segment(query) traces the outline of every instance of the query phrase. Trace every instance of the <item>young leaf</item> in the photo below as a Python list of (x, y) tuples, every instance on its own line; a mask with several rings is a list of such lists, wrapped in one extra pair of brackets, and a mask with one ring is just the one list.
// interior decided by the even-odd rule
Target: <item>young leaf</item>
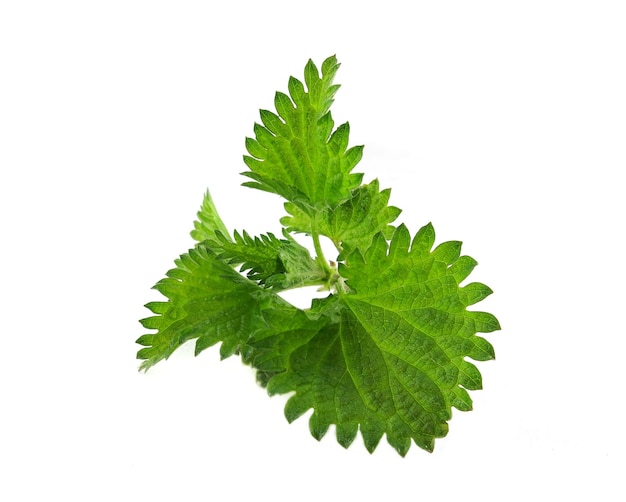
[(221, 233), (217, 232), (211, 247), (217, 254), (219, 258), (232, 265), (241, 265), (240, 271), (248, 271), (247, 278), (273, 288), (278, 291), (295, 287), (319, 284), (325, 278), (325, 271), (321, 269), (317, 261), (312, 259), (308, 250), (287, 235), (287, 239), (278, 239), (272, 234), (263, 235), (254, 238), (244, 231), (243, 235), (235, 232), (233, 241), (223, 237)]
[(197, 214), (198, 220), (194, 222), (194, 229), (191, 233), (192, 238), (199, 242), (209, 239), (211, 240), (215, 239), (218, 233), (230, 240), (228, 232), (218, 213), (208, 189), (205, 193), (202, 205), (200, 210)]
[(389, 188), (380, 192), (378, 180), (374, 180), (370, 183), (359, 187), (353, 191), (351, 198), (347, 200), (335, 208), (327, 207), (323, 209), (313, 217), (300, 209), (294, 204), (286, 202), (285, 207), (291, 215), (281, 219), (281, 223), (285, 226), (288, 231), (302, 232), (310, 235), (314, 234), (314, 224), (319, 233), (331, 239), (339, 251), (350, 251), (357, 248), (365, 249), (369, 246), (374, 235), (381, 231), (386, 237), (390, 237), (394, 229), (390, 224), (397, 218), (401, 210), (388, 204), (390, 193)]
[(332, 84), (336, 72), (339, 66), (334, 56), (323, 62), (321, 78), (313, 62), (309, 61), (305, 69), (306, 89), (300, 81), (291, 77), (288, 84), (289, 96), (279, 91), (274, 98), (277, 114), (261, 109), (262, 124), (254, 124), (255, 139), (247, 137), (246, 145), (249, 155), (243, 158), (250, 171), (242, 173), (253, 180), (243, 185), (279, 194), (306, 211), (328, 205), (332, 207), (349, 198), (351, 190), (360, 184), (362, 175), (350, 173), (362, 157), (362, 147), (348, 148), (349, 124), (344, 124), (332, 132), (334, 123), (328, 110), (338, 87)]

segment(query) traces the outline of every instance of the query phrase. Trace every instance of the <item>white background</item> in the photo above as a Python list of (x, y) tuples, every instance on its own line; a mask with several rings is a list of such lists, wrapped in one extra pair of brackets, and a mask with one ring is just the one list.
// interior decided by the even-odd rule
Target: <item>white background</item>
[[(213, 500), (569, 500), (624, 500), (624, 336), (624, 172), (626, 158), (626, 13), (623, 1), (285, 2), (276, 1), (206, 2), (32, 2), (15, 0), (0, 5), (0, 307), (0, 499), (8, 501)], [(151, 287), (192, 243), (188, 233), (207, 186), (229, 228), (278, 232), (282, 206), (278, 197), (241, 187), (244, 143), (261, 108), (271, 108), (275, 90), (285, 90), (289, 74), (299, 77), (309, 56), (319, 63), (333, 53), (343, 63), (336, 80), (342, 86), (333, 109), (336, 123), (351, 121), (351, 144), (366, 144), (365, 155), (357, 170), (393, 189), (391, 202), (404, 210), (400, 218), (413, 231), (432, 220), (440, 242), (457, 238), (480, 264), (471, 278), (487, 283), (496, 293), (479, 306), (497, 315), (504, 329), (489, 335), (498, 360), (480, 364), (485, 390), (473, 392), (474, 412), (454, 413), (448, 437), (439, 440), (432, 455), (414, 446), (403, 460), (383, 440), (373, 456), (367, 453), (359, 436), (347, 451), (336, 444), (332, 429), (319, 444), (309, 434), (306, 416), (289, 426), (283, 417), (284, 397), (269, 398), (236, 357), (220, 363), (216, 346), (195, 359), (188, 345), (144, 375), (137, 372), (135, 339), (145, 332), (136, 320), (150, 314), (142, 305), (159, 297)]]

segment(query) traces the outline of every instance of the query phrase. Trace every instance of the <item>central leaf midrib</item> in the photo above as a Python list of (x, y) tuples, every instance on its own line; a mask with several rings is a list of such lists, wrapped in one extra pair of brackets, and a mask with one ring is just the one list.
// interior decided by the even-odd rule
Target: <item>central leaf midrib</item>
[[(356, 302), (364, 304), (368, 306), (374, 306), (383, 310), (393, 316), (397, 316), (410, 327), (432, 340), (442, 353), (446, 356), (448, 363), (456, 367), (459, 372), (463, 370), (461, 367), (449, 353), (446, 349), (439, 344), (436, 337), (416, 326), (396, 311), (390, 309), (358, 298), (354, 295), (348, 295), (343, 299), (350, 310), (363, 326), (377, 348), (382, 352), (386, 352), (376, 342), (370, 333), (374, 331), (370, 324), (368, 331), (365, 326), (368, 326), (367, 320), (362, 318), (350, 304), (352, 302)], [(415, 368), (425, 374), (429, 380), (435, 384), (435, 386), (441, 390), (441, 386), (429, 375), (409, 361), (397, 354), (391, 354), (407, 364)]]
[[(413, 432), (420, 433), (404, 415), (400, 413), (401, 408), (397, 404), (397, 394), (394, 390), (394, 386), (391, 383), (391, 374), (398, 383), (422, 410), (427, 414), (436, 416), (435, 412), (428, 409), (422, 401), (412, 392), (407, 387), (402, 381), (393, 367), (389, 362), (388, 357), (394, 357), (413, 367), (417, 371), (424, 377), (433, 383), (433, 385), (439, 389), (442, 395), (444, 402), (446, 401), (440, 386), (425, 372), (408, 361), (395, 354), (390, 353), (379, 346), (369, 330), (367, 328), (367, 323), (348, 305), (350, 311), (361, 325), (364, 331), (370, 339), (373, 345), (380, 353), (385, 365), (385, 372), (387, 376), (387, 387), (394, 403), (394, 411), (397, 416), (402, 419)], [(371, 409), (363, 397), (362, 392), (354, 378), (344, 351), (344, 360), (346, 364), (347, 371), (350, 376), (354, 386), (367, 409)], [(372, 410), (377, 412), (380, 410)]]

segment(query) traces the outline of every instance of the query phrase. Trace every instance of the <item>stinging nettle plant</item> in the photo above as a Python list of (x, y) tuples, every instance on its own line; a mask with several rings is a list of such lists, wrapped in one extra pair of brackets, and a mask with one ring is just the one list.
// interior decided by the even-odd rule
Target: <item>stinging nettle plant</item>
[[(257, 380), (271, 395), (293, 393), (286, 403), (285, 414), (289, 423), (313, 408), (309, 423), (312, 435), (319, 440), (334, 423), (338, 443), (348, 448), (360, 429), (366, 448), (372, 453), (383, 436), (404, 457), (413, 441), (424, 450), (433, 451), (435, 438), (445, 437), (453, 407), (464, 412), (473, 409), (468, 390), (482, 389), (481, 374), (467, 358), (479, 361), (494, 359), (493, 346), (478, 334), (501, 329), (496, 318), (488, 313), (466, 309), (493, 293), (489, 287), (477, 282), (462, 285), (478, 262), (461, 254), (461, 243), (453, 240), (436, 246), (433, 225), (425, 225), (412, 238), (405, 224), (393, 225), (401, 210), (388, 204), (390, 189), (380, 190), (378, 180), (362, 185), (362, 175), (351, 172), (362, 157), (363, 146), (348, 147), (349, 124), (335, 126), (329, 110), (339, 86), (332, 83), (339, 66), (334, 56), (323, 61), (321, 73), (310, 59), (304, 70), (304, 84), (291, 76), (288, 85), (289, 94), (275, 93), (276, 112), (260, 110), (261, 124), (254, 124), (254, 138), (246, 138), (246, 186), (280, 195), (286, 200), (282, 238), (269, 233), (253, 238), (245, 232), (229, 234), (207, 190), (191, 235), (198, 243), (175, 261), (175, 266), (154, 287), (167, 299), (145, 305), (154, 315), (140, 321), (144, 327), (154, 331), (137, 339), (142, 371), (167, 358), (184, 343), (195, 338), (195, 354), (220, 342), (221, 358), (237, 354), (257, 371)], [(329, 293), (324, 299), (314, 299), (309, 309), (298, 309), (280, 296), (282, 291), (314, 285)], [(335, 261), (326, 260), (320, 242), (322, 235), (331, 240), (339, 253)], [(291, 236), (298, 232), (312, 237), (315, 257)]]

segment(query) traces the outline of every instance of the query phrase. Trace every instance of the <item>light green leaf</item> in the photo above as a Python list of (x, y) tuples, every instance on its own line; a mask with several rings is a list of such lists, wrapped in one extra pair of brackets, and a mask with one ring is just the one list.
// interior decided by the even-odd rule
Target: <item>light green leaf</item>
[(176, 260), (176, 267), (168, 272), (166, 278), (158, 282), (154, 287), (168, 299), (164, 302), (153, 302), (146, 305), (155, 315), (141, 321), (144, 328), (158, 330), (153, 334), (145, 334), (136, 341), (145, 347), (136, 356), (144, 361), (139, 368), (146, 370), (162, 359), (166, 359), (180, 346), (188, 340), (196, 339), (196, 354), (218, 342), (222, 342), (221, 355), (227, 357), (240, 350), (253, 333), (264, 324), (261, 312), (263, 308), (281, 304), (280, 299), (264, 291), (255, 284), (244, 278), (231, 267), (218, 258), (208, 246), (200, 244)]
[(241, 234), (235, 230), (233, 242), (218, 234), (216, 240), (212, 242), (211, 247), (221, 259), (232, 265), (241, 265), (240, 271), (248, 271), (248, 279), (264, 283), (272, 276), (285, 273), (285, 268), (279, 256), (279, 250), (282, 246), (289, 245), (289, 241), (281, 241), (272, 234), (262, 235), (258, 237), (252, 237), (245, 231)]
[(274, 102), (278, 114), (265, 110), (260, 111), (262, 124), (254, 125), (255, 138), (246, 138), (246, 148), (249, 154), (243, 158), (250, 171), (241, 173), (253, 180), (243, 185), (279, 194), (305, 211), (329, 205), (333, 207), (350, 198), (351, 191), (360, 184), (363, 175), (350, 173), (362, 157), (362, 147), (348, 148), (349, 127), (347, 123), (340, 126), (332, 133), (334, 125), (329, 110), (338, 87), (332, 83), (339, 65), (333, 55), (322, 64), (322, 77), (311, 60), (305, 67), (306, 90), (301, 81), (291, 77), (288, 84), (289, 96), (277, 91)]
[(391, 237), (394, 227), (390, 225), (400, 214), (400, 209), (388, 205), (390, 189), (380, 191), (377, 179), (368, 184), (361, 186), (353, 191), (352, 197), (335, 208), (327, 207), (319, 212), (313, 217), (300, 209), (295, 204), (286, 203), (285, 208), (291, 215), (281, 219), (281, 223), (285, 226), (288, 231), (301, 232), (311, 235), (313, 233), (314, 219), (317, 232), (331, 239), (338, 249), (349, 252), (357, 248), (366, 249), (370, 244), (374, 235), (380, 232), (387, 237)]
[(208, 189), (205, 193), (202, 205), (200, 210), (197, 214), (198, 220), (194, 222), (194, 229), (191, 233), (192, 238), (199, 242), (209, 239), (214, 239), (217, 232), (230, 239), (229, 234), (217, 211), (212, 198)]
[(311, 285), (322, 285), (325, 277), (325, 271), (321, 269), (317, 261), (312, 259), (308, 250), (288, 235), (286, 239), (279, 239), (272, 234), (262, 235), (258, 237), (252, 237), (245, 231), (241, 234), (235, 230), (233, 242), (217, 233), (210, 245), (212, 250), (216, 252), (219, 258), (232, 265), (241, 265), (240, 271), (248, 271), (248, 278), (268, 287), (272, 287), (276, 291)]

